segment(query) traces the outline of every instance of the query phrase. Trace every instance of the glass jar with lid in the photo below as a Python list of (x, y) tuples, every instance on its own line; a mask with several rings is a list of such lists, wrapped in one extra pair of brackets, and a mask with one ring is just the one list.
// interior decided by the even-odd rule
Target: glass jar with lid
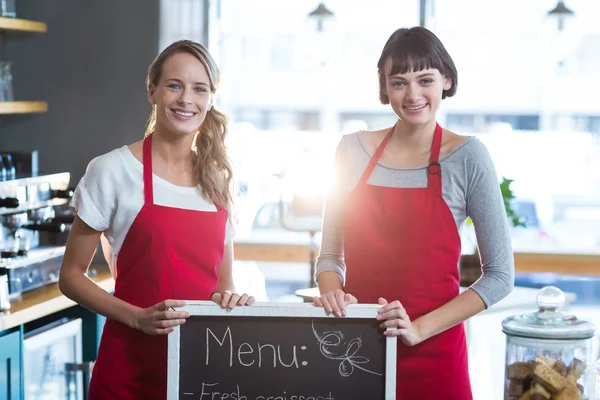
[(541, 289), (537, 296), (538, 311), (526, 314), (508, 317), (502, 321), (503, 331), (506, 335), (505, 393), (504, 400), (528, 400), (533, 399), (556, 400), (595, 400), (595, 360), (593, 354), (593, 340), (596, 329), (593, 323), (579, 319), (573, 315), (561, 311), (565, 303), (565, 294), (558, 288), (549, 286)]

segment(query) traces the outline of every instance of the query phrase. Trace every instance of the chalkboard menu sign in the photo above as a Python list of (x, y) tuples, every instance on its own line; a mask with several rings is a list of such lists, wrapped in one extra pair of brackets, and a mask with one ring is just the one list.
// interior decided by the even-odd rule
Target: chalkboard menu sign
[(211, 302), (201, 301), (189, 302), (180, 309), (190, 311), (191, 317), (168, 336), (168, 400), (343, 400), (354, 399), (387, 400), (395, 399), (396, 365), (396, 339), (385, 337), (375, 317), (380, 305), (364, 304), (349, 306), (346, 318), (337, 318), (327, 315), (324, 310), (308, 303), (257, 303), (248, 307), (237, 307), (232, 310), (225, 310)]

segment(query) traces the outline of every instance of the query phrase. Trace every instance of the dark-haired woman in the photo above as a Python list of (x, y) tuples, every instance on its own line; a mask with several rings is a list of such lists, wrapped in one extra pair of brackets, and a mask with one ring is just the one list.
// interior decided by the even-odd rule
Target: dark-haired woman
[[(513, 288), (514, 265), (508, 224), (495, 170), (488, 151), (479, 140), (448, 131), (437, 124), (436, 115), (443, 99), (456, 93), (458, 78), (454, 62), (438, 38), (428, 29), (417, 27), (395, 31), (385, 45), (378, 64), (381, 103), (390, 105), (398, 119), (393, 127), (377, 131), (362, 131), (343, 137), (336, 150), (336, 178), (326, 204), (321, 249), (317, 265), (317, 280), (321, 295), (314, 299), (315, 303), (338, 316), (345, 316), (346, 305), (358, 302), (382, 304), (377, 317), (383, 328), (396, 328), (383, 333), (399, 337), (397, 357), (397, 399), (467, 400), (472, 398), (468, 369), (467, 348), (463, 322), (506, 296)], [(458, 264), (461, 248), (458, 230), (468, 216), (474, 222), (482, 263), (482, 278), (460, 294)]]

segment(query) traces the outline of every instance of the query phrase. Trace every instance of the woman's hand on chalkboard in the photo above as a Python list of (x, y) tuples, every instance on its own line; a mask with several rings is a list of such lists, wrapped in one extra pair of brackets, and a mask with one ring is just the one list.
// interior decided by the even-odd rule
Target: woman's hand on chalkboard
[(173, 308), (185, 306), (185, 302), (180, 300), (165, 300), (151, 307), (138, 310), (135, 321), (135, 328), (151, 335), (160, 335), (167, 334), (173, 331), (175, 327), (184, 323), (186, 318), (190, 315), (188, 311), (177, 311)]
[(313, 299), (313, 304), (319, 307), (323, 307), (327, 313), (333, 313), (338, 317), (346, 317), (346, 307), (350, 304), (357, 304), (358, 302), (355, 296), (345, 292), (340, 289), (338, 289), (333, 292), (329, 293), (325, 293), (320, 296), (315, 296)]
[[(388, 303), (386, 299), (380, 297), (379, 304), (383, 306), (378, 310), (377, 320), (384, 321), (380, 326), (381, 328), (386, 329), (383, 335), (390, 336), (396, 336), (406, 345), (413, 346), (423, 341), (423, 338), (417, 326), (410, 319), (406, 311), (400, 302), (398, 300)], [(386, 328), (396, 328), (388, 331)]]
[(224, 308), (228, 308), (232, 309), (237, 306), (252, 305), (255, 301), (254, 297), (249, 295), (245, 293), (241, 295), (237, 293), (233, 293), (227, 289), (223, 294), (216, 292), (212, 294), (211, 300), (216, 303), (220, 305)]

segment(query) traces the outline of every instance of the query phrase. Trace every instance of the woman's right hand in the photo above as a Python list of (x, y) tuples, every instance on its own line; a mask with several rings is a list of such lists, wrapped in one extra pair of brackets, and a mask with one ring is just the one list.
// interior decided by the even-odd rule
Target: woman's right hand
[(165, 300), (151, 307), (138, 310), (135, 317), (134, 327), (150, 335), (161, 335), (168, 334), (173, 331), (175, 327), (185, 323), (190, 314), (186, 311), (175, 311), (173, 307), (180, 307), (185, 306), (185, 302), (180, 300)]
[(323, 307), (327, 313), (334, 313), (338, 317), (346, 317), (346, 306), (350, 304), (356, 304), (358, 303), (357, 299), (352, 294), (346, 293), (340, 289), (338, 289), (333, 292), (325, 293), (320, 296), (313, 297), (313, 301), (315, 305), (319, 307)]

